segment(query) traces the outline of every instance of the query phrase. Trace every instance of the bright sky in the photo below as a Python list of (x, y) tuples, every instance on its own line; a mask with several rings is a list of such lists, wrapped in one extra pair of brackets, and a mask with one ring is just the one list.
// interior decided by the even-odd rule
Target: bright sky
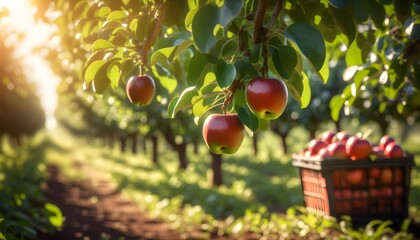
[(54, 75), (41, 55), (36, 54), (33, 50), (34, 47), (46, 44), (51, 43), (49, 36), (52, 31), (51, 27), (39, 21), (35, 23), (33, 16), (36, 10), (29, 4), (29, 0), (0, 0), (0, 8), (5, 7), (9, 9), (10, 15), (3, 20), (7, 25), (20, 32), (26, 33), (26, 37), (22, 45), (19, 45), (19, 55), (23, 55), (27, 65), (26, 69), (28, 73), (27, 76), (33, 77), (29, 81), (34, 81), (38, 86), (38, 92), (45, 110), (47, 121), (46, 125), (49, 129), (55, 127), (56, 123), (54, 116), (57, 100), (56, 87), (59, 81), (58, 77)]

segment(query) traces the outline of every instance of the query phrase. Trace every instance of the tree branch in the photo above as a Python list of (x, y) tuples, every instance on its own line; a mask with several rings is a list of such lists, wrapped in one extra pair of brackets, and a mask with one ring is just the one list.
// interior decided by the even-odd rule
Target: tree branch
[(279, 15), (283, 8), (283, 0), (278, 0), (273, 10), (272, 16), (267, 26), (267, 29), (271, 29), (274, 25)]
[(147, 65), (148, 61), (148, 52), (154, 43), (158, 34), (159, 34), (165, 14), (166, 6), (164, 3), (159, 1), (160, 4), (158, 4), (156, 9), (154, 13), (155, 15), (156, 21), (153, 27), (153, 29), (151, 33), (147, 38), (142, 48), (140, 54), (142, 55), (141, 57), (141, 61), (142, 59), (141, 65)]
[(264, 18), (267, 7), (267, 0), (260, 0), (258, 4), (258, 5), (254, 19), (253, 38), (253, 42), (254, 44), (258, 44), (263, 42), (265, 37), (265, 29), (263, 25)]

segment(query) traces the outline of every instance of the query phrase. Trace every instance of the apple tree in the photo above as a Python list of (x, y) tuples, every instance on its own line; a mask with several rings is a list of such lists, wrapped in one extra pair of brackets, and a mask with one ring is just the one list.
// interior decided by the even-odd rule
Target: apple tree
[(0, 22), (3, 29), (0, 38), (0, 50), (1, 54), (0, 61), (0, 66), (2, 66), (0, 70), (0, 137), (6, 133), (15, 145), (20, 145), (23, 136), (32, 135), (44, 126), (45, 120), (44, 112), (36, 92), (36, 88), (33, 82), (30, 82), (24, 70), (23, 59), (18, 59), (15, 55), (17, 44), (12, 41), (19, 41), (20, 35), (10, 30)]
[[(379, 89), (380, 109), (395, 108), (405, 114), (416, 114), (418, 94), (418, 45), (419, 25), (416, 16), (420, 8), (416, 1), (394, 0), (370, 0), (366, 1), (334, 0), (307, 1), (277, 0), (259, 0), (228, 1), (210, 0), (166, 1), (162, 0), (70, 1), (53, 0), (47, 1), (33, 0), (41, 4), (40, 12), (52, 9), (59, 12), (56, 18), (50, 13), (51, 20), (63, 28), (59, 30), (65, 33), (65, 41), (77, 41), (88, 53), (83, 63), (83, 70), (78, 76), (99, 95), (125, 86), (132, 76), (153, 76), (157, 87), (167, 92), (156, 96), (156, 102), (166, 98), (167, 113), (164, 117), (176, 119), (183, 115), (192, 114), (196, 125), (200, 128), (210, 114), (235, 114), (250, 132), (254, 132), (271, 120), (263, 117), (249, 103), (247, 91), (251, 81), (258, 79), (277, 79), (287, 87), (286, 93), (295, 99), (302, 109), (309, 107), (313, 95), (318, 93), (315, 89), (316, 81), (325, 84), (329, 80), (330, 68), (338, 59), (336, 52), (340, 52), (347, 66), (342, 79), (352, 83), (330, 101), (331, 118), (338, 122), (340, 114), (350, 115), (349, 109), (358, 100), (369, 94), (368, 89), (374, 87)], [(274, 98), (269, 94), (258, 99), (269, 104)], [(341, 84), (342, 78), (333, 78), (332, 86)], [(73, 24), (61, 25), (65, 18), (71, 18)]]

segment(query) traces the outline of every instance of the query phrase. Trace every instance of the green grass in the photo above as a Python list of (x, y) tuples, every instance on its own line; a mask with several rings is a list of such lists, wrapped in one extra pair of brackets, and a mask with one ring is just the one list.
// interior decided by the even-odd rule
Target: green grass
[[(178, 171), (177, 155), (162, 142), (159, 147), (160, 155), (160, 166), (153, 165), (151, 161), (151, 152), (142, 153), (135, 155), (129, 153), (121, 154), (116, 146), (114, 149), (93, 145), (88, 139), (75, 139), (64, 131), (58, 130), (51, 135), (54, 147), (47, 149), (47, 158), (50, 163), (59, 164), (64, 169), (67, 176), (74, 178), (86, 178), (72, 168), (75, 162), (81, 162), (87, 164), (107, 177), (140, 206), (148, 211), (152, 216), (164, 219), (181, 231), (188, 231), (190, 227), (201, 228), (209, 237), (211, 233), (219, 235), (228, 234), (239, 235), (250, 230), (263, 235), (273, 234), (277, 236), (282, 232), (291, 236), (305, 236), (305, 234), (325, 234), (332, 228), (341, 235), (352, 235), (356, 238), (374, 232), (369, 228), (355, 231), (345, 224), (339, 224), (330, 218), (320, 218), (308, 213), (303, 208), (289, 208), (294, 206), (303, 204), (300, 183), (296, 170), (291, 163), (291, 155), (284, 155), (280, 149), (280, 142), (277, 137), (268, 132), (260, 135), (260, 155), (253, 156), (250, 138), (246, 139), (239, 152), (231, 156), (224, 156), (223, 163), (224, 185), (218, 188), (212, 187), (210, 179), (210, 163), (211, 159), (205, 146), (201, 146), (196, 156), (189, 148), (190, 165), (185, 171)], [(419, 212), (420, 179), (418, 137), (413, 133), (404, 144), (405, 149), (416, 154), (417, 167), (412, 172), (412, 186), (410, 200), (412, 214)], [(288, 141), (292, 153), (298, 151), (304, 147), (308, 140), (306, 132), (302, 129), (295, 129)], [(383, 223), (383, 229), (388, 229), (388, 223)]]

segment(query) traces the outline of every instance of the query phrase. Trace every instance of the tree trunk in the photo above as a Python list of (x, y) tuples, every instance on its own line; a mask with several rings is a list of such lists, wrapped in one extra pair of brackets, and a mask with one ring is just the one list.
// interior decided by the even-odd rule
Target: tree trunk
[(126, 139), (125, 137), (121, 137), (120, 140), (120, 145), (121, 143), (120, 148), (121, 152), (124, 153), (126, 148)]
[(315, 139), (316, 137), (315, 133), (316, 133), (317, 126), (313, 126), (315, 127), (309, 128), (310, 138), (311, 139)]
[(288, 132), (284, 133), (286, 134), (280, 134), (280, 137), (282, 142), (282, 146), (284, 154), (287, 154), (288, 152), (288, 146), (286, 141), (288, 134)]
[(187, 168), (188, 162), (186, 154), (186, 150), (187, 144), (184, 142), (177, 144), (174, 136), (171, 129), (170, 129), (165, 132), (165, 139), (170, 146), (178, 153), (179, 161), (179, 168), (183, 170), (184, 170)]
[(253, 144), (254, 156), (257, 156), (258, 154), (258, 138), (257, 133), (254, 133), (253, 136), (252, 141), (253, 139)]
[(378, 121), (378, 122), (381, 132), (382, 136), (386, 135), (390, 124), (388, 121), (385, 120), (382, 120)]
[(176, 146), (176, 150), (178, 154), (179, 161), (179, 165), (180, 169), (184, 170), (186, 169), (188, 165), (188, 161), (186, 152), (187, 144), (183, 143)]
[(140, 140), (141, 142), (141, 149), (144, 154), (148, 153), (147, 152), (147, 141), (145, 136), (142, 136)]
[(198, 141), (194, 141), (193, 144), (193, 152), (196, 156), (197, 155), (199, 150), (199, 146)]
[(222, 173), (222, 155), (211, 153), (212, 159), (212, 167), (213, 177), (212, 182), (213, 180), (213, 186), (221, 186), (223, 182)]
[(152, 160), (154, 164), (159, 165), (158, 158), (158, 138), (157, 136), (153, 136), (151, 137), (152, 143)]
[(341, 131), (341, 127), (340, 120), (336, 121), (334, 121), (335, 129), (336, 127), (336, 132), (340, 132)]
[(133, 154), (137, 154), (137, 134), (132, 134), (132, 152)]

